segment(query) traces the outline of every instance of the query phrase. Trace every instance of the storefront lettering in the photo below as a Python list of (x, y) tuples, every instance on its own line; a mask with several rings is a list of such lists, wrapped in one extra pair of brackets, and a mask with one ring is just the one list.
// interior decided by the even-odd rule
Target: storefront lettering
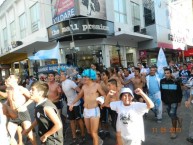
[(180, 43), (185, 43), (185, 38), (175, 34), (168, 34), (168, 40), (174, 41)]
[(41, 67), (43, 68), (38, 68), (38, 72), (47, 72), (48, 71), (48, 67)]
[(109, 27), (107, 26), (101, 25), (103, 24), (99, 25), (94, 25), (89, 24), (85, 25), (82, 25), (83, 31), (86, 31), (91, 29), (98, 30), (102, 30), (109, 31)]
[(67, 11), (58, 16), (53, 19), (53, 23), (55, 24), (61, 21), (63, 21), (71, 17), (75, 16), (75, 12), (73, 7), (72, 9), (70, 9)]
[(72, 31), (79, 30), (78, 25), (76, 24), (71, 24), (69, 28), (69, 26), (65, 27), (62, 28), (62, 33), (69, 32), (72, 30)]
[(60, 37), (69, 37), (69, 35), (74, 34), (72, 35), (90, 34), (110, 35), (112, 35), (114, 34), (114, 23), (110, 21), (108, 21), (92, 18), (73, 18), (68, 20), (67, 20), (53, 25), (48, 28), (48, 32), (49, 36), (48, 36), (50, 41), (53, 40), (57, 39)]

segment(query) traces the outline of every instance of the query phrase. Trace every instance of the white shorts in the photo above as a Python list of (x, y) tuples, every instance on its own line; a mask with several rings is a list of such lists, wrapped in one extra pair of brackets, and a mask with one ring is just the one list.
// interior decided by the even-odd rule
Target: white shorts
[(97, 107), (95, 108), (90, 109), (84, 108), (83, 117), (84, 115), (84, 119), (85, 118), (100, 117), (100, 111), (99, 107)]

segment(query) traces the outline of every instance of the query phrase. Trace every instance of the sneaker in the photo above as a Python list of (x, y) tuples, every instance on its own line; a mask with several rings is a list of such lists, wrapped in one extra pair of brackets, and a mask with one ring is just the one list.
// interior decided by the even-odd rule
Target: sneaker
[(70, 145), (79, 145), (79, 143), (77, 139), (75, 137), (72, 142), (71, 141)]
[(99, 136), (99, 145), (103, 145), (103, 141)]
[(157, 123), (162, 123), (162, 119), (157, 119)]
[(105, 139), (105, 131), (101, 130), (100, 130), (98, 134), (100, 138)]
[(80, 130), (78, 129), (76, 129), (76, 134), (80, 134)]
[(82, 144), (86, 142), (85, 136), (84, 138), (83, 136), (80, 140), (80, 144)]
[(193, 143), (193, 138), (189, 137), (186, 139), (186, 140), (191, 143)]
[(176, 139), (177, 135), (174, 133), (172, 133), (170, 137), (172, 139)]

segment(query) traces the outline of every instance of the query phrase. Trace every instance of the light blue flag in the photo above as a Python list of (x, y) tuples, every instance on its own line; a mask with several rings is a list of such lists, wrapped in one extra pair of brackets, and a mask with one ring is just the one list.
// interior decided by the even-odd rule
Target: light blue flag
[[(28, 58), (31, 60), (38, 60), (53, 59), (60, 59), (61, 57), (60, 58), (59, 46), (59, 42), (58, 42), (55, 48), (48, 50), (41, 50), (37, 52), (34, 56), (29, 56)], [(60, 63), (60, 60), (59, 61)]]
[(164, 52), (162, 48), (160, 48), (157, 61), (157, 65), (158, 69), (157, 68), (158, 72), (159, 75), (161, 79), (162, 77), (163, 79), (164, 73), (164, 69), (163, 68), (168, 66), (166, 58)]

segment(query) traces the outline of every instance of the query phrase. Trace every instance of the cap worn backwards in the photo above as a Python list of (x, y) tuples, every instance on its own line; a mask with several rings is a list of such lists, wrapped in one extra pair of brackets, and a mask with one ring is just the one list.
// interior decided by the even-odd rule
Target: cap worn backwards
[(87, 69), (83, 71), (82, 75), (83, 77), (87, 77), (91, 79), (92, 80), (96, 80), (96, 72), (94, 70), (90, 69)]

